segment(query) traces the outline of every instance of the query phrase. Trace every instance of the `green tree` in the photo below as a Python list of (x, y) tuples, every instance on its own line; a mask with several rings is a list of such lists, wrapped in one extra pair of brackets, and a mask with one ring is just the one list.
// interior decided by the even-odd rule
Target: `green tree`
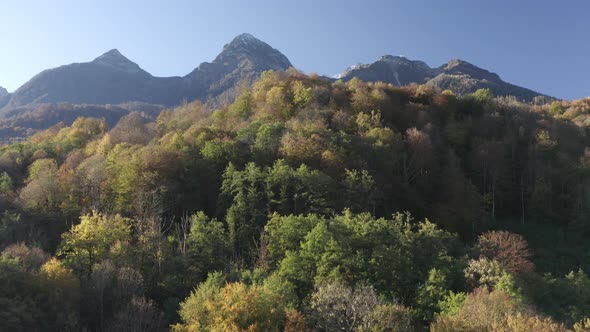
[(55, 210), (58, 206), (61, 199), (60, 194), (60, 190), (57, 175), (58, 168), (55, 159), (39, 159), (32, 163), (29, 168), (29, 175), (26, 182), (26, 186), (22, 190), (20, 196), (26, 207), (50, 212)]
[(241, 283), (230, 283), (223, 285), (219, 274), (214, 274), (204, 283), (200, 285), (181, 305), (180, 311), (183, 323), (173, 326), (173, 331), (253, 331), (283, 331), (286, 323), (287, 308), (281, 295), (264, 285), (248, 285)]
[(228, 234), (223, 223), (214, 219), (210, 219), (202, 212), (198, 212), (191, 217), (191, 228), (186, 240), (186, 248), (185, 255), (186, 261), (189, 267), (189, 275), (200, 276), (205, 276), (208, 271), (212, 271), (223, 270), (229, 260), (232, 250)]
[(131, 226), (129, 220), (119, 215), (109, 216), (100, 213), (95, 212), (81, 216), (80, 223), (74, 226), (67, 232), (62, 235), (62, 242), (57, 253), (63, 258), (65, 263), (79, 273), (89, 275), (92, 273), (94, 264), (105, 259), (112, 259), (115, 261), (126, 253), (126, 246), (130, 245), (131, 235)]
[(3, 172), (1, 176), (0, 177), (0, 193), (5, 194), (7, 194), (11, 192), (14, 188), (13, 180), (7, 172)]

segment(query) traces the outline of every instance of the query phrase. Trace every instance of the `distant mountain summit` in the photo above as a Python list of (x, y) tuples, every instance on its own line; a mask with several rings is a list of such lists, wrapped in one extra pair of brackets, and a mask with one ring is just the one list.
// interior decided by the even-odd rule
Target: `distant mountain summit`
[(92, 63), (98, 65), (103, 66), (108, 69), (126, 72), (131, 74), (142, 73), (148, 74), (144, 71), (137, 64), (131, 61), (120, 53), (117, 49), (113, 49), (96, 58)]
[(437, 68), (432, 68), (422, 61), (417, 61), (398, 56), (385, 55), (373, 63), (352, 66), (336, 77), (345, 81), (356, 77), (362, 80), (371, 82), (380, 81), (401, 86), (413, 83), (431, 85), (443, 90), (449, 89), (460, 95), (472, 93), (481, 88), (489, 88), (496, 96), (514, 96), (524, 101), (531, 101), (535, 97), (543, 94), (505, 82), (496, 74), (459, 59), (451, 59), (448, 63)]
[(378, 81), (392, 83), (400, 86), (410, 84), (416, 82), (423, 82), (431, 73), (432, 69), (425, 63), (421, 61), (413, 61), (401, 56), (384, 55), (375, 62), (371, 64), (360, 64), (350, 67), (337, 77), (344, 80), (348, 80), (357, 76), (360, 80), (373, 82)]
[(530, 102), (537, 96), (546, 96), (541, 93), (503, 81), (497, 74), (481, 68), (462, 60), (456, 59), (452, 59), (447, 64), (440, 67), (435, 70), (436, 75), (425, 83), (444, 90), (449, 89), (460, 95), (472, 93), (479, 89), (486, 88), (490, 89), (495, 96), (513, 96), (523, 101)]
[(229, 43), (224, 46), (222, 51), (213, 61), (213, 63), (228, 65), (233, 64), (238, 66), (241, 61), (246, 61), (254, 67), (259, 69), (266, 68), (277, 70), (284, 70), (292, 65), (286, 56), (266, 43), (256, 38), (250, 34), (245, 33), (236, 37)]
[(241, 34), (224, 46), (220, 54), (210, 63), (203, 63), (185, 77), (154, 77), (115, 49), (110, 50), (90, 62), (70, 64), (41, 72), (14, 92), (6, 103), (7, 109), (30, 104), (65, 102), (95, 104), (117, 104), (135, 101), (168, 106), (174, 106), (185, 100), (191, 101), (197, 99), (205, 100), (211, 98), (230, 101), (234, 98), (239, 86), (242, 82), (252, 83), (264, 70), (285, 70), (293, 65), (282, 53), (249, 34)]
[(0, 86), (0, 98), (4, 97), (8, 95), (8, 91), (4, 88)]
[(189, 86), (198, 88), (193, 90), (193, 94), (189, 93), (190, 99), (205, 99), (209, 97), (230, 101), (235, 97), (242, 82), (251, 83), (255, 81), (264, 70), (285, 70), (293, 66), (286, 56), (266, 43), (249, 34), (245, 33), (236, 37), (229, 43), (224, 46), (220, 54), (210, 63), (203, 63), (184, 78), (190, 82)]
[(54, 103), (61, 102), (103, 104), (115, 104), (130, 101), (140, 101), (151, 102), (155, 101), (150, 88), (152, 76), (137, 65), (126, 58), (116, 50), (111, 50), (91, 62), (70, 64), (41, 72), (14, 92), (11, 97), (8, 106), (20, 106), (35, 103)]

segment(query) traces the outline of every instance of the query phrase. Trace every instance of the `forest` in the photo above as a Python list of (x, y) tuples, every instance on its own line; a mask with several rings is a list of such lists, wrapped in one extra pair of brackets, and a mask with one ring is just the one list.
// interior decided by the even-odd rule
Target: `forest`
[(199, 101), (164, 110), (157, 117), (134, 111), (124, 115), (111, 129), (106, 118), (80, 117), (68, 125), (60, 123), (25, 140), (0, 148), (0, 331), (326, 331), (590, 331), (590, 172), (590, 100), (523, 103), (511, 97), (496, 97), (485, 88), (463, 97), (425, 85), (395, 86), (390, 84), (334, 81), (290, 69), (285, 72), (266, 71), (253, 86), (243, 86), (235, 102), (211, 110)]

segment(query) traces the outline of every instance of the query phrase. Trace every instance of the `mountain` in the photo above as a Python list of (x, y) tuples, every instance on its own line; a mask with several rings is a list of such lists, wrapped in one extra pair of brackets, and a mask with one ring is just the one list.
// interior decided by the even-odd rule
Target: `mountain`
[[(252, 83), (265, 70), (285, 70), (293, 65), (287, 57), (266, 43), (247, 33), (238, 36), (224, 46), (219, 55), (211, 62), (202, 63), (190, 73), (182, 77), (155, 77), (115, 49), (108, 51), (90, 62), (70, 64), (41, 72), (10, 95), (4, 89), (0, 90), (0, 108), (5, 116), (9, 110), (29, 105), (66, 102), (77, 104), (93, 104), (98, 105), (136, 102), (167, 106), (174, 106), (185, 100), (211, 100), (215, 103), (230, 102), (236, 97), (243, 83)], [(441, 89), (450, 89), (460, 95), (471, 93), (481, 88), (490, 88), (494, 94), (499, 96), (512, 95), (524, 101), (530, 101), (540, 93), (505, 82), (496, 74), (461, 60), (453, 60), (437, 68), (432, 68), (422, 61), (411, 60), (400, 56), (385, 55), (373, 63), (354, 65), (337, 77), (346, 81), (356, 77), (366, 81), (382, 81), (397, 85), (420, 84), (428, 84)]]
[(229, 43), (224, 46), (222, 52), (210, 63), (203, 63), (185, 77), (189, 86), (193, 88), (193, 94), (188, 93), (191, 99), (204, 99), (208, 97), (214, 97), (231, 101), (236, 94), (241, 82), (251, 83), (258, 78), (263, 71), (270, 70), (285, 70), (293, 66), (286, 56), (266, 43), (249, 34), (245, 33), (236, 37)]
[(358, 64), (349, 68), (336, 77), (347, 81), (355, 76), (362, 80), (371, 82), (380, 81), (395, 84), (399, 86), (407, 85), (412, 83), (425, 81), (431, 75), (433, 70), (425, 63), (421, 61), (416, 61), (410, 60), (404, 57), (397, 56), (385, 55), (380, 58), (372, 64)]
[(488, 88), (497, 96), (514, 96), (521, 100), (529, 102), (535, 97), (543, 94), (505, 82), (496, 74), (483, 69), (462, 60), (454, 59), (437, 68), (432, 68), (422, 61), (417, 61), (398, 56), (385, 55), (373, 63), (356, 65), (349, 68), (335, 78), (347, 81), (355, 77), (369, 82), (382, 81), (400, 86), (414, 83), (431, 85), (443, 90), (449, 89), (460, 95), (472, 93), (481, 88)]
[(544, 94), (525, 88), (505, 82), (496, 74), (473, 65), (465, 61), (455, 59), (436, 69), (437, 75), (425, 83), (443, 89), (450, 89), (460, 95), (472, 93), (479, 89), (486, 88), (490, 89), (494, 95), (501, 96), (513, 96), (528, 103), (538, 96), (545, 96)]
[(10, 98), (10, 95), (6, 89), (0, 86), (0, 109), (5, 105), (7, 104)]
[(241, 81), (253, 82), (266, 69), (285, 70), (291, 66), (289, 60), (280, 52), (249, 34), (242, 34), (233, 39), (211, 63), (203, 63), (185, 77), (155, 77), (127, 58), (114, 48), (90, 62), (70, 64), (41, 72), (13, 93), (5, 108), (13, 108), (29, 104), (66, 102), (96, 104), (117, 104), (134, 101), (169, 106), (177, 105), (184, 100), (219, 98), (233, 99)]
[(131, 100), (152, 101), (150, 95), (146, 93), (146, 87), (152, 79), (151, 75), (125, 57), (118, 50), (113, 49), (95, 59), (91, 62), (85, 63), (75, 63), (44, 71), (35, 76), (31, 80), (15, 91), (9, 101), (8, 106), (13, 107), (36, 103), (54, 103), (63, 102), (101, 104), (115, 104)]

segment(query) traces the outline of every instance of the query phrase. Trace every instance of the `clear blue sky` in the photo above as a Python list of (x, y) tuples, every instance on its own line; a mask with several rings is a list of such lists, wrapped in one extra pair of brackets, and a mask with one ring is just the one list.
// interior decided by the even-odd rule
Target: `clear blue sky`
[(401, 55), (426, 61), (430, 66), (438, 66), (453, 58), (460, 58), (495, 72), (507, 81), (562, 98), (579, 98), (590, 95), (590, 1), (586, 0), (500, 0), (478, 1), (474, 0), (354, 1), (335, 0), (201, 1), (104, 0), (98, 1), (76, 0), (21, 0), (17, 1), (1, 0), (0, 5), (0, 85), (13, 91), (41, 70), (69, 63), (89, 61), (110, 49), (115, 48), (155, 76), (184, 76), (202, 62), (211, 61), (226, 43), (239, 33), (248, 32), (283, 52), (296, 67), (306, 72), (334, 75), (353, 64), (371, 62), (383, 54)]

